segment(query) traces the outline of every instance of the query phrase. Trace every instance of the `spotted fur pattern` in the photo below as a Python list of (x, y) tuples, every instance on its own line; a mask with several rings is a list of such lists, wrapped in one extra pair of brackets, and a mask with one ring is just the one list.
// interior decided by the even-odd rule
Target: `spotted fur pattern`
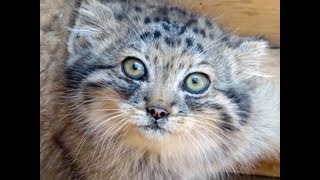
[[(68, 47), (69, 56), (65, 64), (63, 103), (67, 116), (63, 118), (63, 126), (56, 125), (54, 132), (49, 137), (47, 142), (42, 142), (42, 149), (49, 149), (57, 160), (43, 159), (42, 174), (50, 173), (52, 179), (176, 179), (218, 179), (226, 172), (232, 172), (236, 165), (250, 166), (253, 161), (269, 154), (279, 155), (279, 88), (268, 82), (267, 73), (263, 71), (263, 61), (268, 54), (268, 42), (260, 37), (240, 37), (222, 30), (217, 23), (209, 18), (186, 10), (180, 7), (167, 5), (163, 2), (138, 0), (134, 1), (101, 1), (89, 0), (82, 3), (78, 9), (74, 27), (70, 28)], [(183, 89), (183, 83), (187, 75), (194, 72), (201, 72), (207, 74), (211, 82), (208, 90), (201, 94), (193, 94)], [(136, 57), (144, 63), (147, 74), (143, 80), (134, 80), (127, 77), (123, 72), (121, 64), (126, 57)], [(146, 130), (142, 127), (149, 124), (151, 118), (145, 108), (151, 105), (165, 107), (171, 115), (158, 122), (163, 131)], [(60, 165), (52, 170), (50, 166)]]

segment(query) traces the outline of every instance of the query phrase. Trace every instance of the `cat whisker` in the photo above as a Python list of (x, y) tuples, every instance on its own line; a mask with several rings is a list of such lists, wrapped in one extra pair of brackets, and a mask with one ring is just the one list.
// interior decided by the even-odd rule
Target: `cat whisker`
[(204, 115), (189, 115), (189, 116), (203, 120), (207, 122), (222, 123), (229, 125), (235, 128), (239, 128), (236, 126), (236, 124), (229, 122), (223, 121), (216, 118), (212, 118)]
[[(201, 131), (199, 131), (195, 130), (194, 132), (199, 135), (206, 141), (208, 141), (205, 143), (211, 143), (212, 139), (211, 141), (208, 137), (205, 137)], [(222, 157), (219, 155), (222, 154), (218, 152), (214, 149), (216, 148), (211, 148), (211, 150), (215, 152), (215, 157), (219, 158), (220, 160), (221, 161), (222, 161)], [(223, 142), (222, 138), (218, 135), (215, 133), (213, 134), (217, 137), (219, 137), (217, 138), (221, 140), (221, 142)], [(210, 170), (213, 170), (211, 164), (208, 165), (208, 166)], [(197, 127), (202, 127), (203, 129), (207, 129), (201, 126), (199, 126)], [(215, 160), (214, 158), (213, 160)]]
[[(120, 120), (125, 122), (119, 127), (119, 128), (114, 131), (113, 136), (112, 135), (109, 139), (108, 137), (109, 141), (108, 144), (107, 144), (104, 152), (103, 153), (106, 153), (107, 153), (108, 149), (111, 145), (116, 145), (111, 143), (113, 143), (112, 140), (114, 137), (115, 136), (117, 135), (117, 138), (113, 141), (119, 141), (119, 140), (122, 136), (127, 130), (129, 126), (128, 119), (129, 118), (125, 118), (125, 119)], [(103, 144), (104, 144), (107, 138), (106, 136), (102, 143)], [(105, 160), (106, 157), (102, 158), (102, 161), (106, 161)], [(97, 158), (100, 159), (100, 154), (102, 154), (102, 151)], [(118, 135), (118, 130), (119, 132), (122, 128), (122, 130)], [(125, 127), (123, 129), (123, 126), (127, 126)], [(117, 159), (116, 157), (115, 159)]]
[[(98, 150), (98, 147), (102, 148), (101, 147), (102, 144), (103, 146), (104, 140), (102, 139), (107, 139), (107, 136), (106, 135), (116, 127), (120, 124), (120, 126), (122, 122), (123, 123), (125, 124), (125, 122), (123, 119), (119, 121), (114, 124), (109, 128), (108, 129), (108, 130), (101, 135), (100, 136), (99, 140), (98, 140), (94, 149), (95, 149), (91, 159), (91, 162), (94, 163), (93, 161), (95, 160), (94, 157), (95, 159), (95, 155)], [(90, 173), (91, 168), (90, 166), (89, 171)], [(113, 132), (114, 135), (117, 132)], [(100, 154), (99, 155), (100, 157)]]
[[(214, 136), (223, 142), (225, 140), (223, 139), (218, 135), (220, 134), (227, 138), (228, 140), (229, 136), (226, 133), (222, 131), (223, 130), (209, 123), (204, 123), (203, 121), (199, 121), (192, 118), (187, 119), (194, 122), (196, 123), (194, 123), (196, 127), (200, 127), (210, 132)], [(215, 132), (209, 129), (204, 126), (203, 126), (199, 124), (205, 124), (205, 125), (210, 127), (214, 129), (219, 131), (221, 133)]]
[(208, 166), (212, 165), (211, 164), (207, 155), (207, 153), (206, 153), (204, 148), (203, 147), (197, 140), (190, 132), (189, 130), (185, 130), (186, 133), (185, 134), (189, 136), (189, 137), (193, 139), (193, 141), (198, 145), (194, 146), (200, 149), (201, 152), (202, 150), (202, 155), (199, 151), (199, 156), (202, 156), (206, 159), (201, 159), (205, 161), (207, 161), (202, 163), (207, 163)]
[[(78, 148), (77, 148), (78, 150), (74, 159), (76, 160), (77, 157), (82, 147), (84, 142), (88, 139), (89, 135), (96, 131), (95, 129), (97, 129), (102, 124), (106, 121), (109, 121), (115, 118), (120, 117), (122, 117), (120, 116), (124, 114), (120, 114), (120, 115), (113, 116), (110, 118), (98, 124), (94, 129), (94, 130), (87, 131), (89, 130), (87, 130), (84, 134), (80, 143), (79, 144)], [(102, 118), (99, 119), (101, 119), (105, 117), (104, 115)], [(109, 114), (107, 115), (111, 115), (113, 114)], [(115, 112), (114, 114), (116, 114)]]

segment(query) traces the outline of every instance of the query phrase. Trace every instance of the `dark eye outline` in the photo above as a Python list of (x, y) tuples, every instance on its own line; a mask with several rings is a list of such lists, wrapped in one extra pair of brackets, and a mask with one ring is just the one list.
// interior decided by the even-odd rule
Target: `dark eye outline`
[[(122, 71), (128, 78), (136, 80), (145, 80), (146, 78), (147, 71), (145, 66), (143, 62), (139, 59), (135, 57), (127, 57), (122, 61), (121, 65), (121, 69)], [(124, 67), (125, 63), (130, 60), (135, 60), (139, 62), (143, 66), (144, 70), (143, 74), (139, 75), (141, 76), (135, 77), (134, 77), (127, 73)]]
[[(183, 83), (182, 88), (183, 86), (184, 90), (188, 91), (189, 93), (196, 94), (201, 94), (208, 90), (209, 86), (210, 86), (211, 82), (208, 75), (204, 73), (200, 72), (195, 72), (188, 74), (184, 80)], [(189, 89), (186, 83), (189, 77), (195, 74), (200, 74), (204, 76), (205, 78), (206, 76), (207, 82), (207, 83), (205, 87), (201, 90), (200, 91), (196, 91)]]

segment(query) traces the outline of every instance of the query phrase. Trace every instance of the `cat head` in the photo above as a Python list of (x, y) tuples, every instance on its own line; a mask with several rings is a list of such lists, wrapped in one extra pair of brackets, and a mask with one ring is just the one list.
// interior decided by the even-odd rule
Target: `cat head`
[(226, 33), (214, 22), (205, 17), (194, 14), (174, 6), (170, 7), (150, 4), (140, 4), (136, 5), (113, 3), (104, 4), (96, 1), (89, 1), (80, 7), (75, 25), (72, 29), (68, 43), (70, 56), (66, 64), (66, 72), (67, 86), (74, 106), (80, 109), (79, 113), (88, 126), (88, 131), (104, 136), (121, 136), (122, 140), (129, 144), (154, 149), (179, 145), (187, 147), (191, 142), (203, 146), (209, 140), (210, 148), (214, 147), (218, 148), (232, 142), (234, 138), (242, 139), (240, 134), (250, 122), (252, 114), (252, 98), (249, 92), (255, 89), (255, 77), (260, 76), (259, 65), (268, 45), (266, 41), (260, 38), (246, 38)]

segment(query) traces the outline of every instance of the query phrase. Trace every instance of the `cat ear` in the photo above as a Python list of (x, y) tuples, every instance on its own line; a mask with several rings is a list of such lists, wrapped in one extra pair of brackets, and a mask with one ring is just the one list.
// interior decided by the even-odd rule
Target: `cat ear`
[(91, 48), (99, 43), (102, 39), (107, 38), (111, 36), (113, 32), (117, 32), (117, 28), (119, 28), (119, 23), (117, 21), (124, 16), (120, 17), (123, 11), (120, 5), (116, 4), (111, 4), (107, 6), (96, 0), (85, 0), (81, 5), (77, 12), (78, 12), (75, 23), (74, 27), (70, 29), (71, 32), (69, 37), (68, 44), (68, 50), (70, 54), (74, 54), (81, 53), (85, 49)]
[(231, 50), (233, 55), (232, 59), (233, 58), (237, 61), (238, 65), (238, 69), (243, 73), (240, 73), (248, 78), (249, 78), (253, 76), (266, 76), (267, 74), (263, 70), (263, 65), (266, 61), (269, 49), (269, 43), (263, 36), (255, 37), (241, 37), (231, 36), (228, 41), (229, 46), (229, 50)]

